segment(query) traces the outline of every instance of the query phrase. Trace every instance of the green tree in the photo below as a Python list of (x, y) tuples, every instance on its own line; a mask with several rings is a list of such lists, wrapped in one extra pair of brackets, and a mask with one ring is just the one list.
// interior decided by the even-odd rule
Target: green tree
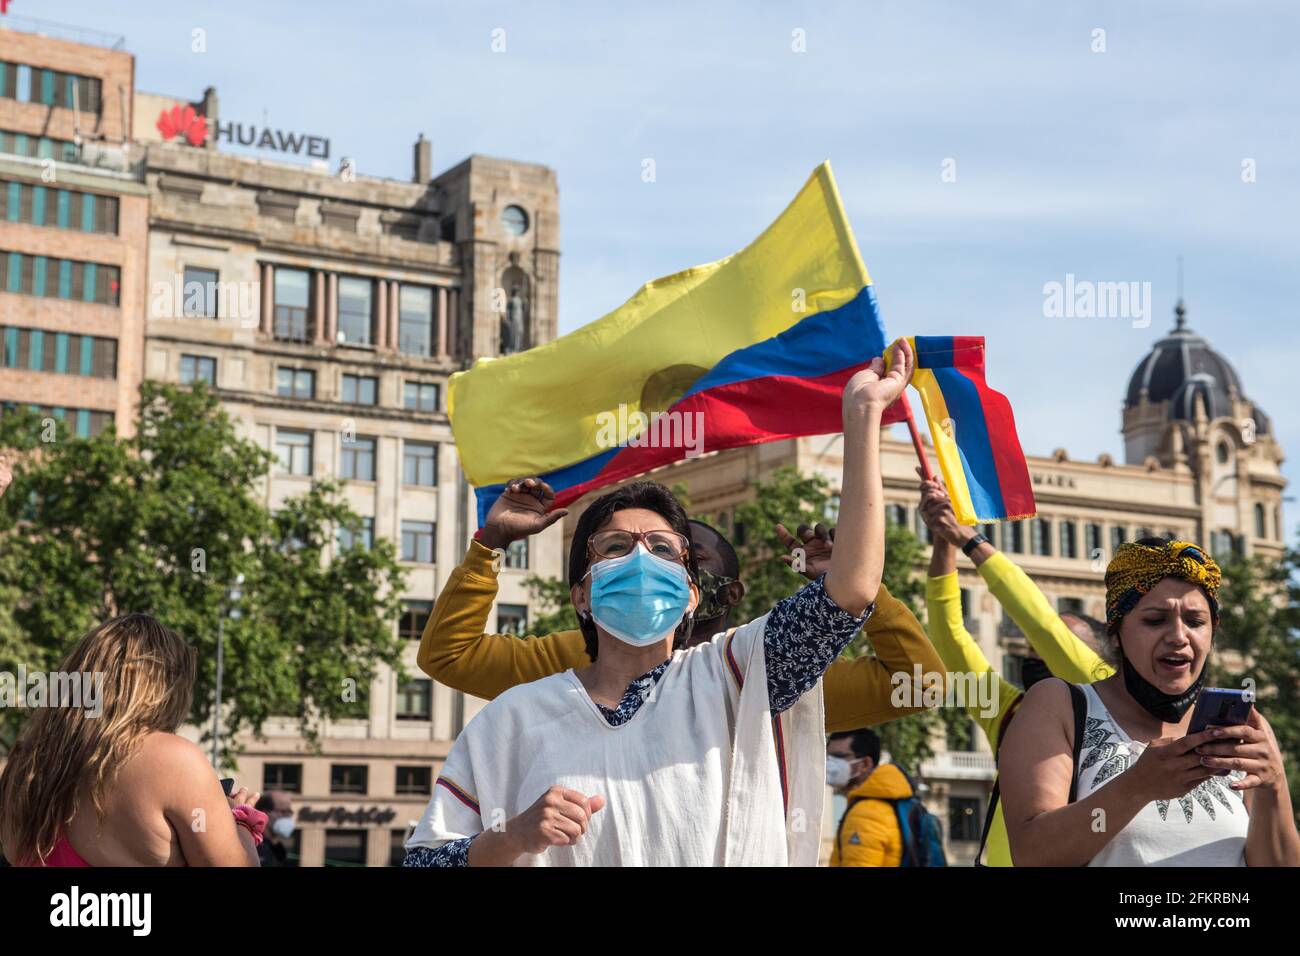
[[(1259, 708), (1272, 726), (1285, 760), (1290, 792), (1300, 795), (1300, 551), (1288, 547), (1280, 560), (1255, 559), (1230, 561), (1223, 569), (1223, 584), (1219, 596), (1222, 612), (1207, 682), (1209, 686), (1242, 687), (1247, 679), (1252, 681)], [(1300, 823), (1300, 806), (1296, 817)]]
[(0, 446), (18, 451), (13, 486), (0, 503), (0, 664), (21, 661), (30, 669), (52, 669), (86, 629), (118, 613), (144, 610), (182, 634), (197, 648), (199, 666), (191, 718), (207, 731), (213, 706), (217, 629), (228, 610), (227, 588), (243, 575), (238, 618), (226, 618), (222, 708), (227, 745), (241, 730), (256, 733), (272, 715), (294, 717), (308, 739), (315, 739), (323, 720), (351, 715), (353, 694), (364, 694), (381, 663), (400, 669), (401, 646), (392, 625), (400, 609), (403, 574), (390, 541), (326, 556), (339, 526), (358, 530), (361, 519), (347, 507), (336, 484), (320, 482), (271, 513), (257, 491), (274, 461), (270, 453), (238, 435), (232, 421), (205, 386), (188, 388), (145, 382), (134, 436), (124, 439), (111, 430), (83, 440), (27, 411), (0, 417)]

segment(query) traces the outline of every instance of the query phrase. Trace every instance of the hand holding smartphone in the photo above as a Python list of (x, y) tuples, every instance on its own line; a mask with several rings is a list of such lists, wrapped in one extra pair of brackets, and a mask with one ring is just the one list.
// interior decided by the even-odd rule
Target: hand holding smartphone
[[(1245, 690), (1240, 690), (1217, 688), (1204, 688), (1198, 696), (1188, 729), (1188, 735), (1198, 733), (1214, 726), (1233, 726), (1247, 724), (1253, 709), (1253, 699), (1247, 698)], [(1228, 770), (1217, 771), (1216, 776), (1224, 776), (1230, 774)]]

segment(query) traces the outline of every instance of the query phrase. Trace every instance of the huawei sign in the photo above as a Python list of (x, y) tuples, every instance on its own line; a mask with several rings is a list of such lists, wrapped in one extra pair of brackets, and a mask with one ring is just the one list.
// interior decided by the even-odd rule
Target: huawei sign
[(206, 140), (208, 133), (206, 118), (189, 105), (177, 105), (169, 109), (164, 109), (159, 115), (156, 125), (165, 142), (181, 136), (190, 146), (202, 146)]

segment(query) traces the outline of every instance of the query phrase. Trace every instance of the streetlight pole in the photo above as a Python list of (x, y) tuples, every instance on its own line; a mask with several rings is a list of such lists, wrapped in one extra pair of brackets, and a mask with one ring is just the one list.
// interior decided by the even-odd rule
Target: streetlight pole
[(212, 760), (214, 767), (220, 767), (220, 721), (221, 715), (224, 644), (224, 623), (228, 615), (232, 619), (238, 619), (240, 615), (238, 603), (242, 597), (241, 587), (244, 580), (243, 574), (238, 574), (233, 584), (226, 592), (227, 609), (223, 608), (218, 623), (215, 687), (215, 698), (213, 712), (212, 745)]

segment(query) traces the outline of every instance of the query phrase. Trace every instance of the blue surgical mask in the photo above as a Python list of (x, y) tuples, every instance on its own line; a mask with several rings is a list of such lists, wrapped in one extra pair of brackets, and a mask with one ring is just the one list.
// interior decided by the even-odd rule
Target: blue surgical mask
[(652, 645), (671, 636), (682, 620), (690, 601), (690, 581), (685, 567), (678, 562), (654, 557), (639, 543), (630, 554), (597, 562), (588, 570), (591, 577), (591, 613), (596, 623), (607, 632), (628, 644), (641, 647)]

